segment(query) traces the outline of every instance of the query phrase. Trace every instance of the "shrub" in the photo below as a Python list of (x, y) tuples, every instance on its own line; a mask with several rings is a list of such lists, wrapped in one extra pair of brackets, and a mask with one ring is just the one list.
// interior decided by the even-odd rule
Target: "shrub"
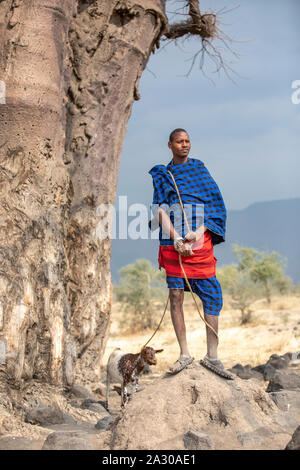
[(151, 262), (145, 259), (139, 259), (133, 264), (129, 264), (119, 270), (121, 282), (119, 286), (114, 286), (114, 293), (117, 299), (121, 304), (123, 311), (123, 315), (120, 324), (121, 328), (128, 330), (135, 331), (148, 328), (155, 328), (159, 322), (163, 307), (166, 300), (165, 274), (154, 267)]

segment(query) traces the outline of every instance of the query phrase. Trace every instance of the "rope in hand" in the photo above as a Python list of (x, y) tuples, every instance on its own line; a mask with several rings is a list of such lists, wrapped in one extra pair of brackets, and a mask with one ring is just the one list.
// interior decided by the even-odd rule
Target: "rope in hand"
[[(186, 274), (182, 264), (182, 258), (180, 252), (179, 254), (179, 261), (181, 269), (184, 275), (185, 280), (188, 286), (193, 299), (195, 303), (200, 317), (206, 325), (207, 327), (211, 329), (216, 336), (219, 343), (219, 339), (218, 334), (215, 330), (205, 319), (202, 315), (199, 307)], [(178, 188), (172, 173), (168, 170), (171, 176), (176, 189), (179, 200), (181, 207), (188, 229), (190, 232), (190, 228), (186, 214), (184, 210), (182, 202)], [(162, 322), (165, 315), (170, 297), (169, 293), (168, 297), (163, 314), (158, 326), (154, 332), (151, 337), (143, 347), (145, 347), (151, 340), (155, 335), (159, 328)]]

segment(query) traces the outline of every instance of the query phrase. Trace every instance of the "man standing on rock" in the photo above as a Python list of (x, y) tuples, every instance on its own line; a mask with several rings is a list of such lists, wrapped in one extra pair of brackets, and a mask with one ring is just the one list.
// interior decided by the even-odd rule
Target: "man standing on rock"
[[(171, 315), (174, 328), (180, 348), (180, 356), (167, 373), (174, 374), (180, 371), (193, 362), (194, 358), (190, 355), (187, 343), (183, 307), (184, 291), (190, 291), (182, 269), (183, 268), (192, 290), (199, 296), (202, 302), (206, 324), (207, 344), (207, 354), (201, 363), (216, 372), (221, 372), (224, 367), (217, 354), (218, 342), (218, 317), (223, 304), (221, 287), (215, 275), (216, 261), (213, 251), (213, 246), (225, 241), (226, 210), (220, 190), (201, 160), (188, 157), (191, 146), (189, 135), (184, 129), (178, 128), (171, 132), (168, 145), (173, 154), (173, 158), (168, 165), (156, 165), (148, 172), (152, 175), (154, 190), (153, 203), (158, 208), (156, 219), (159, 223), (160, 229), (159, 268), (163, 267), (166, 271), (166, 279), (170, 295)], [(189, 212), (190, 223), (186, 214)], [(151, 225), (153, 231), (154, 220)], [(201, 212), (203, 217), (198, 218)], [(180, 214), (178, 218), (178, 207)]]

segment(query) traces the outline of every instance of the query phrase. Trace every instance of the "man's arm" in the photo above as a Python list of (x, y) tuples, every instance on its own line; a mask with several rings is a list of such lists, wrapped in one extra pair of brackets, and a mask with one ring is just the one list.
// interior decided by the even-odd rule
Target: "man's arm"
[[(175, 241), (177, 238), (181, 238), (175, 229), (169, 217), (165, 211), (160, 207), (158, 211), (159, 223), (164, 231), (165, 233), (169, 235), (171, 239)], [(177, 248), (178, 253), (184, 256), (188, 256), (189, 255), (194, 254), (189, 243), (183, 243), (182, 245)], [(191, 232), (189, 233), (193, 233), (195, 232)]]

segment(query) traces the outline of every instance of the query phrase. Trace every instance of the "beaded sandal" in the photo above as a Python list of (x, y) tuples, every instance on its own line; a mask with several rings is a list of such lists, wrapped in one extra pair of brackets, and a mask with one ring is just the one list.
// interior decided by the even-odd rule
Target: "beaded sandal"
[(216, 374), (226, 379), (230, 380), (234, 380), (234, 375), (225, 370), (224, 366), (220, 360), (218, 359), (211, 360), (207, 355), (204, 358), (199, 361), (201, 365), (202, 365), (206, 368), (212, 371)]

